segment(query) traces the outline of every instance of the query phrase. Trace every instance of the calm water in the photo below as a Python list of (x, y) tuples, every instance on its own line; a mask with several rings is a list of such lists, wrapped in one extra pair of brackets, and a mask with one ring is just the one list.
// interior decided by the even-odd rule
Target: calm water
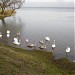
[[(0, 41), (9, 45), (10, 45), (14, 46), (12, 42), (13, 42), (13, 38), (18, 36), (16, 36), (16, 33), (20, 31), (21, 32), (21, 36), (20, 37), (22, 41), (22, 43), (21, 48), (25, 48), (30, 49), (26, 47), (26, 44), (25, 39), (28, 38), (31, 43), (35, 43), (33, 42), (36, 41), (38, 47), (40, 45), (38, 41), (43, 39), (44, 41), (45, 36), (50, 36), (51, 40), (50, 43), (47, 43), (47, 50), (52, 52), (51, 46), (53, 43), (54, 38), (56, 41), (56, 47), (55, 52), (56, 58), (63, 57), (65, 57), (65, 50), (67, 46), (70, 46), (71, 47), (71, 51), (68, 55), (68, 58), (72, 60), (73, 60), (75, 56), (74, 55), (74, 14), (73, 9), (62, 8), (58, 9), (60, 8), (23, 8), (19, 10), (18, 9), (16, 14), (17, 15), (15, 15), (11, 17), (6, 18), (5, 20), (5, 24), (4, 26), (0, 20), (0, 32), (2, 32), (3, 36), (4, 37), (0, 38)], [(11, 32), (11, 34), (10, 38), (7, 38), (6, 35), (6, 31), (8, 28)]]

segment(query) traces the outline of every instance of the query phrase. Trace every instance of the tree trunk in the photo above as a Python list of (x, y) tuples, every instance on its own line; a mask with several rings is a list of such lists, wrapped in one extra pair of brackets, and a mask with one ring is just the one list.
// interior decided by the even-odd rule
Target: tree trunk
[(1, 14), (4, 14), (4, 8), (2, 8), (2, 10)]
[(16, 10), (14, 8), (11, 13), (12, 13)]

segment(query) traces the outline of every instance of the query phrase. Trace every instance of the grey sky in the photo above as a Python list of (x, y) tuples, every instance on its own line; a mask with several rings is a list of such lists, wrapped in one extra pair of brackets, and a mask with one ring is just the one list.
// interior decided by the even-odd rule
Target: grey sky
[(24, 7), (74, 7), (74, 2), (26, 2), (22, 5), (24, 5)]
[(73, 2), (75, 0), (26, 0), (26, 2), (56, 2), (60, 1), (67, 2)]

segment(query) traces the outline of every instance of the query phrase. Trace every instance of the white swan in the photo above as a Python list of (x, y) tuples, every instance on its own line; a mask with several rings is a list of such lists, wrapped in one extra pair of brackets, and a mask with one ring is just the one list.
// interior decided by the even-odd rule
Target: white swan
[(69, 49), (71, 48), (67, 46), (66, 51), (66, 53), (69, 53), (71, 49)]
[(21, 45), (21, 40), (18, 41), (18, 38), (14, 38), (14, 40), (13, 44), (16, 45)]
[(44, 41), (42, 40), (38, 42), (41, 44), (44, 44)]
[(7, 30), (7, 36), (9, 39), (10, 35), (10, 30)]
[(55, 39), (54, 42), (52, 45), (52, 46), (53, 51), (56, 46), (55, 41)]
[(26, 37), (26, 43), (30, 42), (29, 41)]
[(32, 48), (34, 48), (35, 50), (36, 45), (36, 41), (33, 45), (33, 43), (28, 43), (29, 41), (30, 40), (26, 39), (26, 43), (27, 47)]
[(7, 30), (7, 34), (10, 34), (10, 30)]
[(44, 48), (46, 51), (46, 44), (45, 46), (42, 45), (38, 47), (43, 50)]
[(71, 49), (68, 45), (65, 51), (66, 52), (66, 57), (68, 57), (68, 54), (67, 53), (69, 53)]
[(2, 37), (2, 33), (0, 31), (0, 39)]
[(45, 37), (45, 41), (50, 41), (50, 38), (49, 37)]

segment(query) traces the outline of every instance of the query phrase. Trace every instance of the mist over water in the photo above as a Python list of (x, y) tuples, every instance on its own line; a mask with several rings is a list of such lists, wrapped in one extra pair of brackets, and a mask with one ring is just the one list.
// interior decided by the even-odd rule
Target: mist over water
[[(74, 53), (74, 10), (72, 8), (66, 9), (68, 8), (23, 8), (19, 10), (18, 9), (16, 14), (17, 15), (15, 15), (11, 17), (6, 18), (5, 20), (6, 26), (2, 25), (1, 21), (0, 24), (0, 30), (3, 34), (5, 36), (1, 39), (0, 40), (2, 42), (6, 43), (6, 44), (14, 46), (13, 43), (13, 38), (18, 36), (16, 36), (16, 33), (20, 31), (21, 32), (21, 36), (20, 37), (22, 41), (21, 49), (22, 48), (30, 49), (26, 47), (26, 44), (25, 39), (28, 38), (31, 43), (35, 43), (33, 42), (36, 41), (37, 45), (38, 46), (39, 46), (40, 45), (38, 41), (42, 40), (43, 38), (43, 41), (46, 36), (50, 36), (51, 39), (50, 44), (48, 41), (47, 46), (47, 50), (52, 52), (51, 46), (53, 43), (54, 38), (56, 41), (56, 45), (55, 52), (56, 58), (65, 57), (65, 48), (66, 50), (67, 46), (70, 46), (71, 47), (71, 51), (68, 55), (68, 58), (72, 60), (75, 58)], [(8, 28), (11, 32), (11, 36), (10, 38), (6, 38), (6, 31)], [(38, 49), (38, 48), (37, 46), (37, 49)]]

